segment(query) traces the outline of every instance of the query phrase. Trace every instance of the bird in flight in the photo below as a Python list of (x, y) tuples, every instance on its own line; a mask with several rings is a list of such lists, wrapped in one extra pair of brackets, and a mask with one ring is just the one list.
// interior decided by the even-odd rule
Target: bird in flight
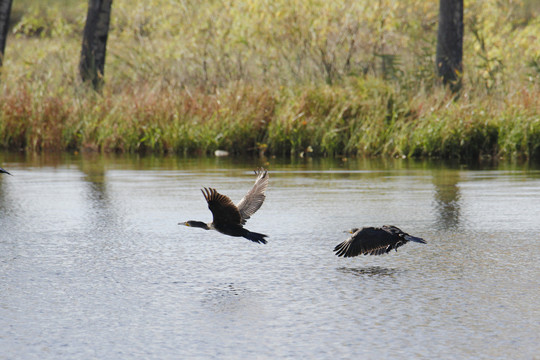
[(201, 228), (207, 230), (215, 230), (226, 235), (238, 237), (243, 237), (257, 243), (266, 244), (265, 235), (260, 233), (252, 232), (243, 227), (248, 219), (261, 207), (265, 199), (265, 192), (268, 185), (269, 177), (267, 170), (262, 168), (254, 172), (257, 176), (255, 183), (248, 193), (243, 197), (236, 206), (229, 197), (218, 193), (216, 189), (212, 188), (205, 188), (201, 190), (213, 215), (213, 221), (209, 224), (199, 221), (190, 220), (178, 224), (182, 225)]
[(395, 226), (391, 225), (384, 225), (381, 227), (363, 227), (362, 229), (354, 228), (348, 231), (353, 235), (346, 240), (336, 246), (334, 250), (337, 256), (350, 257), (361, 255), (381, 255), (389, 252), (394, 248), (397, 252), (397, 248), (405, 244), (410, 241), (426, 244), (425, 240), (421, 238), (412, 236), (404, 232)]
[(0, 173), (5, 173), (9, 175), (11, 175), (9, 172), (4, 169), (0, 167)]

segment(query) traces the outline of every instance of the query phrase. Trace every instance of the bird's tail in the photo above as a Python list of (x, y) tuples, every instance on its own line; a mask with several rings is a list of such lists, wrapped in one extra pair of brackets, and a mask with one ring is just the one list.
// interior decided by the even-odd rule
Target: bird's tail
[(246, 229), (244, 229), (242, 236), (243, 237), (252, 241), (258, 243), (266, 244), (268, 242), (263, 238), (267, 237), (267, 235), (250, 231)]
[(405, 235), (404, 237), (406, 240), (421, 243), (426, 244), (427, 242), (423, 239), (421, 238), (408, 235)]

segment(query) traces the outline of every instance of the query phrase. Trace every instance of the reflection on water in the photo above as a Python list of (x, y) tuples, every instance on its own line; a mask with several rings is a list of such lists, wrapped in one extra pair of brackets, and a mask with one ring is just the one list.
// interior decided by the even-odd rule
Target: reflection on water
[(357, 267), (353, 268), (347, 267), (339, 267), (337, 271), (350, 274), (361, 277), (365, 277), (392, 276), (400, 272), (400, 270), (382, 267), (380, 266), (370, 266), (366, 267)]
[(230, 283), (228, 284), (220, 284), (219, 286), (215, 286), (208, 289), (203, 293), (203, 297), (200, 303), (204, 306), (208, 306), (212, 311), (225, 313), (241, 311), (249, 301), (250, 293), (246, 288), (241, 288)]
[(434, 172), (433, 177), (433, 183), (435, 187), (435, 208), (438, 215), (436, 225), (441, 230), (445, 229), (449, 230), (454, 229), (459, 225), (460, 217), (460, 193), (458, 185), (460, 181), (460, 171), (442, 170)]
[[(0, 154), (0, 162), (15, 175), (0, 178), (0, 358), (105, 358), (369, 358), (534, 358), (540, 350), (540, 320), (537, 309), (540, 263), (537, 234), (540, 175), (539, 168), (508, 164), (477, 166), (406, 160), (332, 159), (269, 159), (144, 157)], [(263, 164), (270, 169), (270, 184), (264, 206), (248, 221), (248, 228), (270, 235), (266, 246), (212, 232), (177, 226), (178, 221), (190, 218), (211, 221), (211, 215), (199, 188), (211, 185), (238, 202), (253, 183), (252, 170)], [(342, 231), (350, 228), (391, 224), (429, 241), (426, 245), (412, 244), (380, 257), (337, 258), (331, 250), (346, 237)]]

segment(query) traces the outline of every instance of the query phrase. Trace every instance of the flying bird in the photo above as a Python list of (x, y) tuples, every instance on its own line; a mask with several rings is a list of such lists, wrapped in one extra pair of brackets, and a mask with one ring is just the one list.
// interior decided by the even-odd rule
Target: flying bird
[(266, 244), (265, 235), (260, 233), (252, 232), (243, 227), (248, 219), (261, 207), (265, 199), (265, 192), (268, 185), (269, 177), (267, 170), (262, 168), (254, 172), (257, 176), (255, 183), (251, 189), (240, 201), (236, 206), (229, 197), (218, 193), (216, 189), (212, 188), (205, 188), (201, 190), (213, 215), (213, 221), (209, 224), (199, 221), (190, 220), (178, 224), (192, 227), (196, 227), (208, 230), (215, 230), (226, 235), (238, 237), (243, 237), (257, 243), (261, 243)]
[(395, 226), (389, 225), (384, 225), (381, 227), (365, 227), (361, 229), (355, 228), (348, 231), (353, 235), (335, 247), (334, 250), (337, 256), (350, 257), (361, 255), (381, 255), (389, 252), (394, 248), (397, 252), (397, 248), (405, 244), (410, 241), (426, 244), (425, 240), (421, 238), (412, 236), (404, 232)]
[(0, 167), (0, 173), (5, 173), (9, 175), (13, 175), (11, 174), (7, 171), (4, 169)]

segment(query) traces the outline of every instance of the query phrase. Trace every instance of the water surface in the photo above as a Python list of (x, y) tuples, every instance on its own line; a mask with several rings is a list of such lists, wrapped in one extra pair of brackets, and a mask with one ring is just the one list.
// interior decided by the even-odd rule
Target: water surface
[[(540, 350), (540, 248), (540, 169), (516, 165), (474, 166), (403, 160), (241, 159), (80, 156), (24, 157), (6, 154), (0, 157), (0, 164), (15, 175), (0, 177), (0, 358), (11, 359), (126, 359), (353, 358), (374, 359), (417, 358), (534, 359)], [(177, 225), (179, 221), (212, 219), (199, 188), (211, 185), (237, 202), (255, 181), (252, 170), (262, 164), (271, 170), (266, 203), (247, 223), (248, 229), (270, 235), (266, 246), (212, 232)], [(379, 257), (337, 258), (331, 250), (348, 236), (343, 231), (352, 227), (392, 224), (428, 241), (427, 245), (411, 243), (390, 254)]]

